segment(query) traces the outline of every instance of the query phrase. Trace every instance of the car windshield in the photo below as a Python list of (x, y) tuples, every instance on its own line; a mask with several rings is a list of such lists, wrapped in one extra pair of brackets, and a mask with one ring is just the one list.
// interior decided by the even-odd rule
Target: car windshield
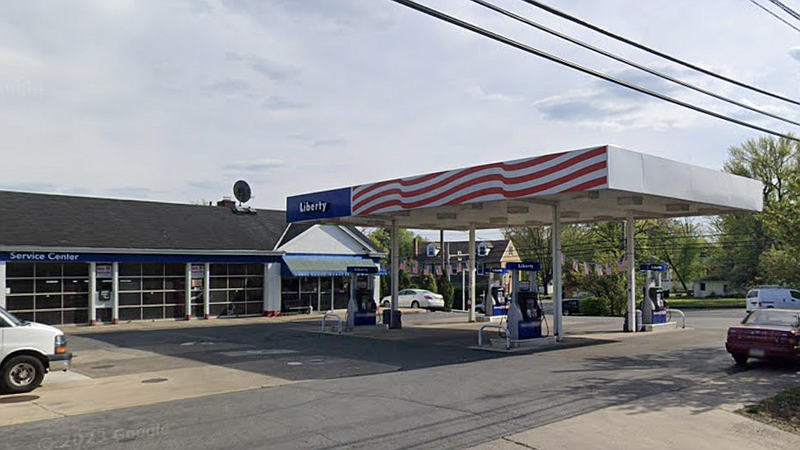
[(796, 327), (800, 326), (800, 317), (797, 312), (776, 310), (763, 309), (761, 310), (757, 310), (752, 313), (745, 319), (743, 323), (751, 325), (785, 326), (790, 327)]
[(12, 314), (7, 311), (2, 307), (0, 307), (0, 318), (4, 319), (9, 322), (15, 326), (19, 326), (23, 323)]

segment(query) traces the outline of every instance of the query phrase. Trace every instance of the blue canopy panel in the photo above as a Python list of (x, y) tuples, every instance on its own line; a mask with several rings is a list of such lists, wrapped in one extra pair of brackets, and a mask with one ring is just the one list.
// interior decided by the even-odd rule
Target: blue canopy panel
[(385, 270), (371, 258), (356, 256), (326, 255), (283, 255), (282, 276), (324, 277), (337, 276), (349, 276), (347, 267), (378, 267), (380, 274), (386, 274)]

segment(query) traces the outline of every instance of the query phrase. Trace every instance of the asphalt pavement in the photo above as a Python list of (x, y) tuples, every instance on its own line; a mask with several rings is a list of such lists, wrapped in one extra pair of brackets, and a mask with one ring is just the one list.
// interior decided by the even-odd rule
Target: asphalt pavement
[[(743, 317), (743, 310), (688, 312), (686, 330), (634, 335), (620, 333), (621, 319), (565, 317), (568, 344), (510, 355), (473, 349), (476, 326), (464, 324), (460, 314), (436, 313), (405, 317), (406, 330), (336, 335), (318, 333), (319, 321), (270, 323), (260, 319), (235, 325), (96, 333), (82, 329), (69, 337), (78, 356), (74, 370), (92, 380), (73, 383), (110, 383), (140, 373), (150, 379), (118, 387), (130, 398), (153, 399), (133, 407), (105, 410), (103, 396), (90, 398), (100, 411), (76, 414), (58, 412), (66, 400), (47, 404), (48, 396), (64, 395), (57, 385), (45, 386), (32, 399), (65, 417), (6, 426), (0, 449), (38, 448), (205, 449), (314, 449), (359, 448), (367, 449), (484, 448), (579, 448), (581, 428), (612, 420), (603, 415), (589, 424), (579, 422), (621, 407), (623, 422), (657, 412), (668, 416), (675, 407), (686, 413), (685, 419), (719, 410), (721, 398), (732, 403), (753, 401), (786, 383), (797, 383), (797, 367), (755, 363), (747, 369), (737, 369), (723, 347), (726, 328)], [(192, 393), (175, 401), (155, 396), (160, 371), (175, 377), (175, 389), (193, 382), (223, 391), (227, 383), (237, 383), (237, 390), (211, 395)], [(570, 446), (557, 447), (559, 432)], [(117, 398), (114, 405), (124, 405), (125, 398)], [(245, 383), (263, 383), (248, 389)], [(760, 387), (743, 391), (742, 386)], [(537, 442), (536, 429), (543, 431)]]

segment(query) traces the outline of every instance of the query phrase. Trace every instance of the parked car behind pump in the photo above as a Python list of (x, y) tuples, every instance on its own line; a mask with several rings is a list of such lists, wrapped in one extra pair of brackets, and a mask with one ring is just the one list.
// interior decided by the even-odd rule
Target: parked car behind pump
[[(427, 290), (417, 289), (406, 289), (398, 292), (398, 307), (409, 308), (444, 309), (444, 301), (443, 296), (431, 292)], [(391, 307), (391, 296), (387, 296), (381, 299), (381, 305), (385, 308)]]
[(800, 360), (800, 311), (781, 309), (757, 309), (746, 316), (741, 325), (729, 328), (727, 337), (726, 348), (738, 365), (744, 365), (749, 358), (778, 358)]
[(65, 371), (70, 368), (72, 355), (68, 350), (65, 334), (53, 326), (31, 322), (21, 321), (0, 306), (0, 393), (19, 393), (30, 392), (41, 384), (47, 371)]
[(800, 290), (791, 288), (770, 286), (752, 288), (746, 295), (746, 311), (749, 312), (757, 309), (766, 308), (800, 309)]

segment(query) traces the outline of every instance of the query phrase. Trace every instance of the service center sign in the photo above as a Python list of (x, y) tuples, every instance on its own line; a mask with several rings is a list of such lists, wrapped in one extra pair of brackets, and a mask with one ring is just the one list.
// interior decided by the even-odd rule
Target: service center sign
[(59, 262), (74, 262), (81, 261), (81, 254), (63, 253), (59, 253), (51, 252), (47, 253), (25, 252), (9, 252), (1, 254), (0, 255), (7, 256), (6, 258), (0, 257), (0, 260), (15, 261), (44, 262), (48, 261)]

